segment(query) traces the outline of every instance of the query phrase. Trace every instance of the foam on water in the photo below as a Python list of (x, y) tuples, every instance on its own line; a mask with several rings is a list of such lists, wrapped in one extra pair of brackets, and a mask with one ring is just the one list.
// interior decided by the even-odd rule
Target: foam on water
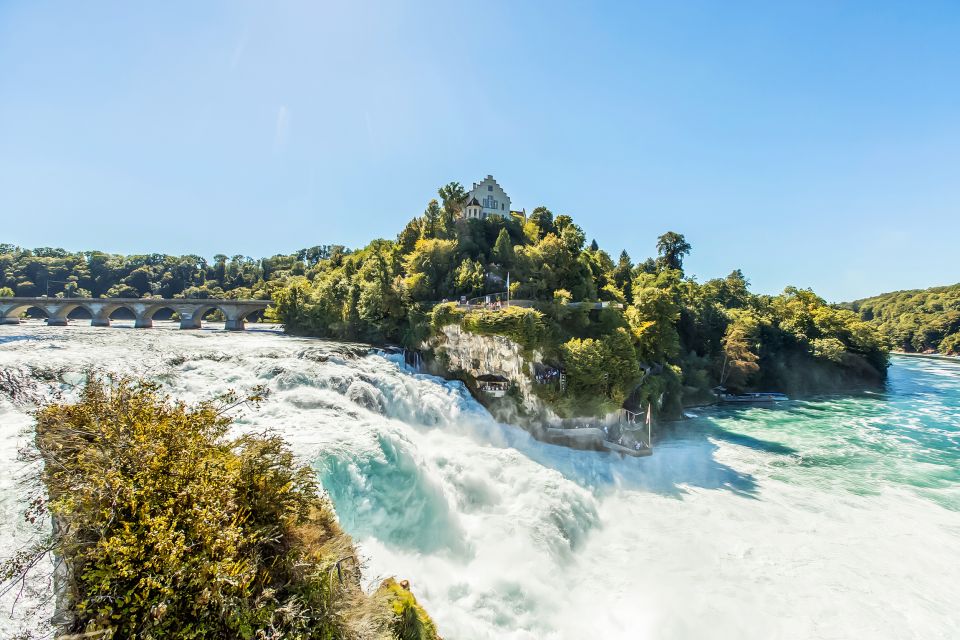
[[(237, 429), (277, 429), (314, 468), (367, 559), (369, 581), (394, 574), (410, 579), (447, 638), (954, 638), (960, 635), (955, 603), (960, 599), (960, 365), (898, 359), (886, 393), (792, 402), (780, 409), (697, 410), (698, 418), (660, 428), (661, 439), (652, 458), (629, 459), (544, 445), (515, 428), (495, 423), (461, 385), (405, 371), (397, 359), (371, 354), (363, 347), (287, 337), (273, 332), (182, 332), (166, 325), (150, 331), (31, 325), (0, 327), (0, 369), (18, 390), (12, 399), (0, 394), (0, 509), (0, 557), (40, 532), (22, 521), (24, 487), (19, 482), (36, 474), (14, 463), (16, 447), (30, 443), (30, 405), (56, 391), (69, 396), (90, 367), (149, 375), (188, 401), (266, 383), (272, 394), (259, 411), (241, 414)], [(20, 605), (10, 615), (12, 594), (0, 601), (0, 636), (36, 621)], [(21, 601), (38, 602), (49, 587), (41, 575), (32, 583), (41, 595)]]

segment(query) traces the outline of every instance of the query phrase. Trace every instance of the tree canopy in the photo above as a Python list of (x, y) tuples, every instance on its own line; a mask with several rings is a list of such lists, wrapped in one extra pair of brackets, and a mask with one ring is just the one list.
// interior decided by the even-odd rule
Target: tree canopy
[(273, 291), (289, 278), (303, 275), (322, 261), (339, 262), (348, 251), (341, 245), (322, 245), (300, 250), (292, 254), (258, 259), (237, 255), (216, 254), (212, 261), (197, 255), (178, 256), (155, 254), (125, 256), (97, 251), (69, 252), (62, 249), (40, 248), (30, 250), (8, 244), (0, 244), (0, 290), (9, 289), (13, 295), (33, 297), (41, 295), (75, 297), (253, 298), (269, 299)]
[[(586, 235), (571, 216), (537, 206), (529, 216), (491, 216), (483, 220), (455, 218), (452, 225), (431, 225), (437, 208), (447, 209), (449, 196), (441, 207), (432, 202), (423, 215), (406, 224), (395, 242), (379, 240), (337, 262), (320, 261), (302, 283), (292, 283), (276, 294), (277, 316), (291, 331), (331, 337), (396, 342), (416, 347), (444, 323), (457, 323), (470, 332), (504, 335), (531, 349), (537, 348), (549, 362), (566, 370), (570, 382), (563, 398), (551, 398), (557, 404), (589, 406), (598, 411), (655, 399), (664, 410), (676, 412), (681, 404), (708, 397), (712, 386), (723, 383), (732, 389), (764, 388), (803, 392), (883, 380), (886, 367), (886, 346), (878, 334), (852, 312), (829, 305), (810, 291), (789, 288), (779, 296), (755, 296), (740, 270), (702, 284), (682, 273), (683, 261), (693, 249), (681, 233), (667, 232), (656, 240), (657, 257), (634, 263), (624, 250), (616, 261), (596, 243), (586, 244)], [(509, 270), (511, 298), (534, 308), (460, 312), (443, 301), (504, 293)], [(615, 304), (599, 311), (580, 304), (598, 301)], [(359, 291), (367, 291), (367, 298), (385, 303), (359, 305)], [(372, 281), (369, 264), (379, 265)]]
[(897, 291), (855, 301), (844, 305), (856, 312), (865, 320), (876, 326), (896, 349), (908, 352), (939, 352), (945, 354), (960, 354), (960, 284), (921, 290)]
[[(539, 205), (528, 217), (513, 213), (472, 220), (460, 217), (466, 191), (457, 183), (448, 183), (426, 205), (423, 214), (404, 224), (395, 240), (377, 239), (358, 251), (326, 245), (257, 261), (239, 256), (217, 255), (211, 263), (197, 256), (115, 256), (94, 252), (74, 254), (52, 249), (25, 250), (0, 244), (0, 284), (22, 295), (34, 295), (49, 286), (58, 295), (80, 295), (271, 297), (275, 303), (270, 313), (292, 333), (420, 347), (435, 327), (442, 302), (490, 295), (506, 298), (509, 274), (509, 297), (534, 308), (543, 320), (536, 344), (556, 366), (568, 368), (578, 379), (569, 393), (600, 398), (608, 407), (656, 399), (676, 412), (681, 403), (707, 399), (711, 387), (721, 383), (733, 389), (770, 389), (801, 393), (884, 379), (888, 346), (871, 322), (885, 314), (877, 301), (859, 301), (857, 311), (830, 305), (810, 291), (788, 288), (778, 296), (755, 295), (741, 271), (701, 283), (683, 273), (683, 262), (693, 249), (682, 233), (668, 231), (655, 240), (656, 256), (634, 262), (626, 251), (610, 254), (588, 238), (572, 216)], [(929, 304), (942, 306), (929, 319), (917, 320), (897, 339), (916, 348), (955, 348), (960, 313), (945, 291)], [(521, 318), (505, 315), (503, 320), (473, 316), (458, 319), (487, 332), (517, 331)], [(56, 289), (56, 280), (72, 282), (73, 289)], [(589, 302), (613, 305), (591, 312)], [(602, 380), (594, 376), (598, 366), (607, 373)]]

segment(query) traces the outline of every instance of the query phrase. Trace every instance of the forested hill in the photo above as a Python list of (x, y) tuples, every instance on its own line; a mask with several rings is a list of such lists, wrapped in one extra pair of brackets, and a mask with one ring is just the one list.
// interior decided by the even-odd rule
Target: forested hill
[(890, 342), (894, 349), (910, 352), (937, 352), (945, 354), (960, 354), (960, 283), (952, 285), (919, 290), (895, 291), (855, 301), (842, 305), (860, 314), (861, 318), (876, 325)]
[[(536, 207), (529, 216), (512, 215), (469, 220), (459, 216), (466, 197), (461, 185), (452, 182), (438, 190), (439, 200), (431, 200), (422, 215), (409, 221), (395, 240), (376, 240), (348, 255), (322, 261), (274, 293), (275, 313), (289, 331), (335, 338), (419, 346), (446, 324), (457, 322), (467, 331), (504, 335), (542, 354), (548, 364), (567, 372), (566, 395), (555, 402), (572, 410), (591, 404), (598, 410), (653, 402), (655, 409), (675, 415), (682, 404), (710, 400), (710, 389), (719, 384), (733, 390), (780, 390), (799, 394), (881, 382), (886, 376), (887, 348), (878, 331), (849, 310), (830, 305), (811, 291), (789, 287), (777, 297), (750, 293), (747, 280), (738, 269), (723, 278), (699, 282), (685, 274), (682, 262), (693, 249), (680, 233), (670, 232), (649, 240), (657, 255), (634, 261), (625, 251), (612, 254), (587, 239), (585, 231), (568, 215), (556, 215), (546, 207)], [(467, 310), (439, 302), (504, 292), (509, 278), (510, 298), (526, 300), (532, 308)], [(601, 311), (571, 302), (610, 302)]]
[(177, 256), (161, 254), (123, 255), (94, 251), (71, 252), (58, 248), (44, 248), (28, 249), (0, 243), (0, 295), (67, 297), (95, 297), (232, 298), (269, 299), (272, 290), (290, 277), (303, 275), (322, 260), (338, 259), (349, 250), (337, 245), (316, 246), (290, 254), (258, 259), (237, 255), (230, 257), (220, 254), (214, 256), (212, 260), (196, 255)]
[[(556, 215), (544, 206), (530, 213), (466, 220), (461, 214), (467, 195), (460, 183), (450, 183), (441, 188), (422, 214), (409, 221), (394, 240), (378, 239), (352, 252), (340, 246), (317, 246), (294, 254), (263, 259), (160, 255), (121, 256), (96, 252), (71, 253), (58, 249), (27, 250), (0, 244), (0, 296), (213, 297), (273, 299), (270, 315), (291, 332), (322, 337), (420, 347), (443, 323), (461, 322), (467, 330), (507, 335), (542, 353), (550, 365), (568, 373), (564, 397), (555, 401), (572, 409), (590, 404), (601, 410), (656, 400), (656, 408), (676, 415), (681, 405), (709, 400), (711, 387), (803, 393), (835, 390), (849, 385), (874, 384), (886, 378), (887, 344), (875, 327), (850, 310), (830, 305), (811, 291), (789, 287), (778, 296), (753, 294), (739, 269), (722, 278), (699, 282), (684, 273), (683, 262), (692, 249), (682, 234), (668, 231), (650, 243), (657, 255), (634, 261), (625, 251), (611, 254), (599, 247), (569, 215)], [(465, 311), (441, 302), (505, 293), (509, 281), (510, 298), (525, 300), (525, 307)]]

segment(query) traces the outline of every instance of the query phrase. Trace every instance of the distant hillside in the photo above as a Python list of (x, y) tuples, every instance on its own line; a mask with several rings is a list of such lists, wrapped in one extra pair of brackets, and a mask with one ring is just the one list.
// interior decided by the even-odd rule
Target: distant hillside
[(889, 340), (894, 349), (910, 352), (927, 352), (934, 351), (946, 354), (960, 354), (960, 283), (952, 285), (919, 290), (896, 291), (848, 303), (842, 305), (860, 314), (863, 319), (874, 323)]

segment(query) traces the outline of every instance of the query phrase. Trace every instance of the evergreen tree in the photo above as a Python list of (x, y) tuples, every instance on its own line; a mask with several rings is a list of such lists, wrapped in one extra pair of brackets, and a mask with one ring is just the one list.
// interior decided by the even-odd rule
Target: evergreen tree
[(423, 238), (428, 239), (439, 237), (441, 212), (440, 206), (437, 200), (433, 199), (429, 203), (427, 208), (424, 213)]
[(615, 286), (622, 292), (627, 303), (633, 303), (632, 281), (633, 283), (632, 272), (633, 269), (631, 260), (626, 250), (623, 250), (619, 256), (619, 260), (612, 274), (612, 279)]
[(512, 266), (514, 262), (514, 253), (509, 234), (505, 228), (501, 229), (493, 248), (492, 255), (494, 261), (503, 267), (508, 268)]
[(401, 254), (406, 255), (414, 250), (416, 242), (420, 239), (423, 234), (421, 218), (414, 218), (407, 224), (398, 236), (397, 240), (397, 244)]

